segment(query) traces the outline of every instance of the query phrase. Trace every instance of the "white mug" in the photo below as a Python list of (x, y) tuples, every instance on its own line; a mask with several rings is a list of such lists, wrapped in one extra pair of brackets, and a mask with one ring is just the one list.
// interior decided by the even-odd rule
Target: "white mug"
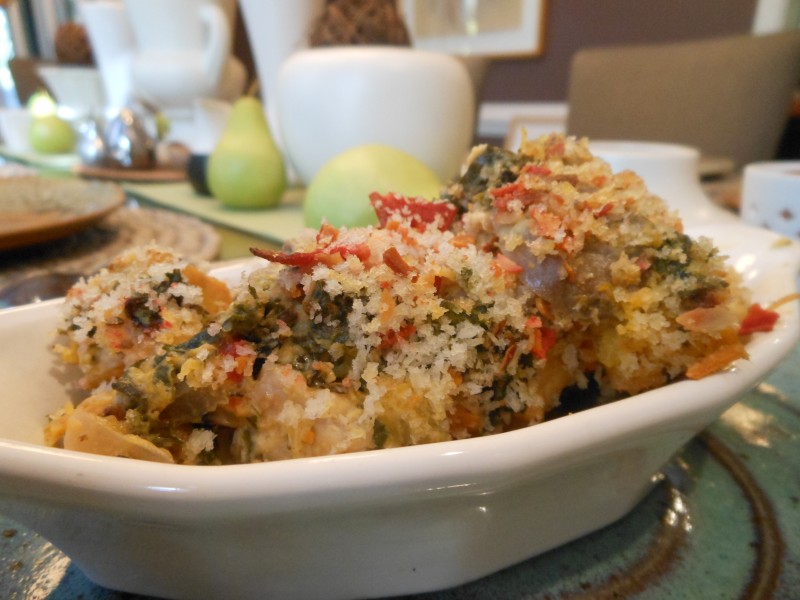
[(767, 228), (787, 236), (800, 239), (800, 161), (767, 161), (747, 165), (744, 170), (741, 200), (741, 217), (745, 222), (758, 226)]

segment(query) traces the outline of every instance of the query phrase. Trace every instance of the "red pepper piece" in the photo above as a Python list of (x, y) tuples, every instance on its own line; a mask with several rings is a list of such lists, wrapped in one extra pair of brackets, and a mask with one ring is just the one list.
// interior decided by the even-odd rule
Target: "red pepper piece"
[(277, 251), (264, 250), (256, 248), (250, 248), (251, 253), (258, 257), (263, 258), (271, 262), (276, 262), (290, 266), (301, 267), (308, 267), (318, 263), (318, 258), (321, 251), (288, 253)]
[(446, 201), (432, 201), (422, 198), (407, 197), (392, 193), (384, 194), (374, 192), (370, 194), (370, 199), (379, 221), (381, 227), (385, 227), (387, 222), (395, 215), (401, 216), (412, 228), (422, 230), (429, 224), (436, 224), (441, 231), (446, 231), (451, 227), (457, 215), (456, 206)]
[(411, 272), (411, 268), (408, 264), (402, 257), (399, 252), (395, 247), (389, 247), (383, 254), (384, 263), (392, 269), (396, 273), (400, 275), (406, 275)]
[(500, 253), (495, 256), (494, 263), (501, 272), (512, 274), (517, 274), (521, 273), (525, 270), (510, 258)]
[(747, 314), (740, 324), (739, 335), (745, 335), (757, 332), (767, 332), (772, 331), (779, 317), (778, 313), (774, 311), (762, 308), (759, 304), (754, 304), (750, 306)]
[(298, 252), (290, 253), (250, 248), (251, 254), (269, 261), (300, 268), (308, 268), (318, 264), (324, 264), (330, 266), (337, 264), (351, 254), (363, 261), (370, 257), (369, 247), (365, 244), (346, 245), (342, 244), (322, 248), (309, 252)]
[(388, 349), (393, 347), (398, 344), (402, 340), (408, 340), (416, 331), (416, 326), (413, 324), (406, 324), (398, 330), (390, 329), (384, 334), (381, 335), (380, 349)]
[(549, 351), (555, 344), (557, 341), (557, 334), (555, 330), (546, 327), (542, 327), (533, 330), (533, 343), (532, 352), (537, 358), (542, 359), (546, 358)]
[(520, 182), (513, 182), (490, 190), (489, 193), (492, 198), (492, 205), (499, 211), (508, 211), (511, 201), (519, 201), (522, 210), (533, 204), (541, 201), (546, 194), (540, 190), (529, 190)]
[(528, 163), (523, 167), (522, 172), (527, 173), (543, 176), (547, 176), (551, 175), (552, 171), (547, 167), (533, 163)]
[(601, 209), (594, 214), (595, 218), (599, 218), (609, 213), (614, 207), (613, 203), (606, 203)]

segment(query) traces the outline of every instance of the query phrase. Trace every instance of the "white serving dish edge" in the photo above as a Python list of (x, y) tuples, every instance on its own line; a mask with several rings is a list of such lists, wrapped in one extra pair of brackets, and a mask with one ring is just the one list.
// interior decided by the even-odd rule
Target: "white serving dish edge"
[[(65, 400), (64, 385), (54, 377), (47, 342), (60, 301), (0, 311), (0, 383), (6, 391), (0, 398), (5, 417), (0, 424), (0, 511), (51, 539), (93, 581), (109, 588), (169, 598), (344, 598), (389, 596), (446, 588), (473, 580), (596, 530), (624, 516), (653, 486), (656, 473), (684, 443), (713, 421), (782, 360), (796, 346), (800, 333), (797, 301), (781, 306), (781, 318), (774, 332), (756, 335), (748, 347), (752, 359), (701, 381), (683, 381), (647, 393), (514, 432), (484, 438), (381, 451), (262, 464), (214, 467), (165, 465), (44, 448), (39, 442), (46, 415)], [(764, 230), (737, 224), (712, 226), (690, 232), (709, 234), (742, 272), (757, 301), (766, 303), (793, 292), (800, 264), (800, 245)], [(243, 267), (233, 265), (220, 274), (236, 280)]]

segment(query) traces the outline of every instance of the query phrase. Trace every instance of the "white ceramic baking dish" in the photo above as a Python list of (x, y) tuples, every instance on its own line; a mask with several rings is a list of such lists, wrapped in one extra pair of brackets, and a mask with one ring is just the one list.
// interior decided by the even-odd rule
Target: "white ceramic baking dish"
[[(625, 515), (649, 491), (660, 468), (685, 442), (710, 423), (782, 360), (800, 338), (797, 300), (784, 305), (775, 331), (755, 335), (748, 347), (751, 359), (701, 381), (687, 381), (520, 430), (485, 438), (355, 454), (239, 466), (197, 467), (159, 464), (83, 454), (43, 447), (40, 434), (47, 414), (64, 402), (67, 388), (56, 376), (48, 346), (60, 301), (0, 311), (0, 510), (51, 540), (94, 582), (115, 589), (170, 598), (345, 598), (389, 596), (449, 587), (480, 577), (591, 532)], [(795, 291), (800, 259), (800, 245), (766, 231), (736, 224), (705, 228), (754, 290), (754, 299), (765, 304)], [(242, 266), (232, 266), (218, 274), (237, 281)]]

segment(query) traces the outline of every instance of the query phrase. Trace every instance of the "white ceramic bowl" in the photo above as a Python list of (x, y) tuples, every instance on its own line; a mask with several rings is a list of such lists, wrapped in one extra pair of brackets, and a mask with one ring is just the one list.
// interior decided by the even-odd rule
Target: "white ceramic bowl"
[(670, 208), (677, 211), (686, 225), (690, 226), (717, 223), (734, 222), (738, 220), (734, 214), (716, 205), (705, 195), (700, 184), (699, 175), (700, 154), (698, 150), (689, 146), (668, 143), (615, 140), (593, 140), (588, 143), (592, 153), (609, 163), (614, 171), (631, 170), (641, 176), (650, 191), (664, 199)]
[(29, 133), (33, 117), (29, 110), (25, 108), (0, 108), (0, 136), (4, 145), (10, 150), (23, 152), (30, 150)]
[[(710, 423), (772, 369), (797, 343), (800, 333), (797, 301), (783, 305), (776, 330), (755, 336), (747, 348), (752, 358), (704, 380), (679, 382), (657, 390), (513, 432), (469, 440), (319, 458), (222, 467), (166, 465), (45, 448), (40, 444), (44, 415), (64, 403), (65, 387), (55, 376), (47, 346), (60, 301), (53, 301), (0, 312), (0, 387), (0, 510), (51, 539), (92, 581), (111, 588), (170, 598), (343, 598), (388, 596), (444, 588), (473, 580), (591, 532), (625, 515), (652, 488), (654, 475), (683, 444)], [(800, 246), (768, 231), (741, 225), (725, 225), (689, 232), (710, 234), (742, 272), (757, 301), (766, 303), (792, 292), (800, 263)], [(218, 274), (236, 280), (242, 267), (233, 266)]]
[(52, 93), (59, 106), (73, 111), (75, 116), (83, 116), (95, 113), (101, 113), (106, 105), (105, 91), (99, 70), (93, 67), (75, 66), (42, 65), (38, 67), (38, 72)]
[(741, 200), (741, 213), (743, 221), (766, 228), (800, 240), (800, 161), (767, 161), (747, 165), (744, 170)]
[(308, 184), (323, 164), (343, 151), (362, 144), (385, 144), (403, 150), (422, 161), (445, 181), (457, 175), (472, 143), (475, 113), (473, 84), (467, 69), (461, 61), (449, 55), (406, 48), (379, 46), (317, 48), (299, 51), (289, 57), (281, 68), (278, 77), (277, 112), (284, 149), (301, 179)]

